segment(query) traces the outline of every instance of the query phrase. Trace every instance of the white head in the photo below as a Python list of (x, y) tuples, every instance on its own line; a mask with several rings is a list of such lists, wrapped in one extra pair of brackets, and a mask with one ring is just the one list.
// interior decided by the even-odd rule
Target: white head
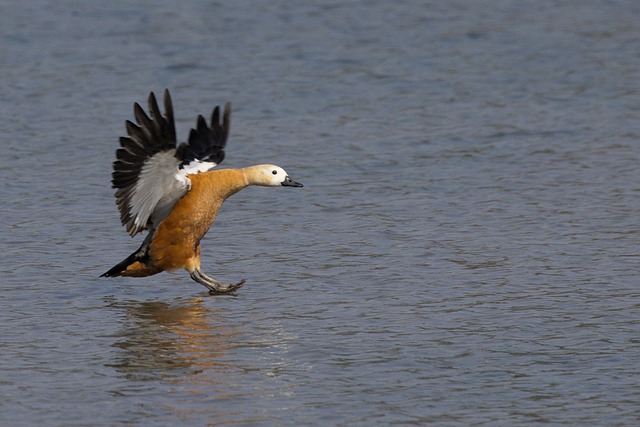
[(246, 175), (250, 185), (271, 186), (303, 187), (303, 185), (291, 179), (283, 168), (275, 165), (266, 164), (246, 168)]

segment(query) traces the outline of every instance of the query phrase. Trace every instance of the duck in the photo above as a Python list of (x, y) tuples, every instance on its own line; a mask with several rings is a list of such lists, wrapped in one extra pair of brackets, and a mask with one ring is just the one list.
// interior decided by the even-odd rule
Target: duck
[(299, 188), (304, 185), (292, 179), (282, 167), (271, 164), (262, 164), (241, 168), (216, 169), (223, 160), (231, 123), (231, 104), (226, 102), (223, 112), (218, 105), (213, 109), (209, 125), (201, 114), (197, 117), (196, 126), (189, 131), (188, 142), (177, 144), (172, 101), (169, 90), (164, 90), (164, 115), (160, 110), (153, 91), (148, 98), (148, 114), (137, 102), (133, 106), (135, 122), (125, 121), (127, 136), (120, 137), (112, 174), (112, 185), (121, 222), (131, 237), (143, 232), (147, 233), (140, 248), (99, 277), (147, 277), (166, 271), (187, 270), (191, 279), (207, 288), (210, 294), (229, 294), (244, 286), (245, 280), (234, 283), (223, 283), (205, 274), (201, 268), (201, 241), (212, 225), (220, 208), (229, 197), (250, 186)]

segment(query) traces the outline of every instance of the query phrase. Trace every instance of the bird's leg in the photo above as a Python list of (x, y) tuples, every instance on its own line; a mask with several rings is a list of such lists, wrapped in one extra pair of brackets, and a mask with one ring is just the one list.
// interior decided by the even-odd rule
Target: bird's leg
[(210, 294), (224, 294), (233, 292), (241, 287), (245, 282), (245, 280), (241, 280), (240, 282), (233, 284), (224, 284), (206, 275), (198, 269), (196, 269), (190, 273), (190, 277), (195, 281), (209, 289)]

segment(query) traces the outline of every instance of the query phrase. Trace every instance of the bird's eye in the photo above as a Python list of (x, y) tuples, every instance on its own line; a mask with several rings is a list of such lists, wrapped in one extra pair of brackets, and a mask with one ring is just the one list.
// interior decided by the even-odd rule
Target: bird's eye
[(273, 170), (272, 173), (273, 175), (277, 175), (278, 171), (277, 173), (277, 170)]

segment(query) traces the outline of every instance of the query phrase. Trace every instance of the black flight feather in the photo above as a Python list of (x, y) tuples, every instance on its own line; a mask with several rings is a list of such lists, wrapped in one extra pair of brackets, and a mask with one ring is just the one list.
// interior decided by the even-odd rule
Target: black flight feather
[(198, 160), (202, 162), (211, 162), (219, 164), (223, 161), (225, 154), (224, 150), (226, 145), (230, 127), (230, 123), (231, 107), (230, 103), (226, 103), (224, 109), (222, 123), (220, 123), (220, 107), (215, 107), (212, 113), (210, 126), (207, 126), (206, 122), (203, 116), (198, 116), (196, 128), (191, 130), (189, 136), (188, 144), (181, 144), (177, 157), (181, 156), (182, 160), (181, 167), (187, 165), (194, 160)]

